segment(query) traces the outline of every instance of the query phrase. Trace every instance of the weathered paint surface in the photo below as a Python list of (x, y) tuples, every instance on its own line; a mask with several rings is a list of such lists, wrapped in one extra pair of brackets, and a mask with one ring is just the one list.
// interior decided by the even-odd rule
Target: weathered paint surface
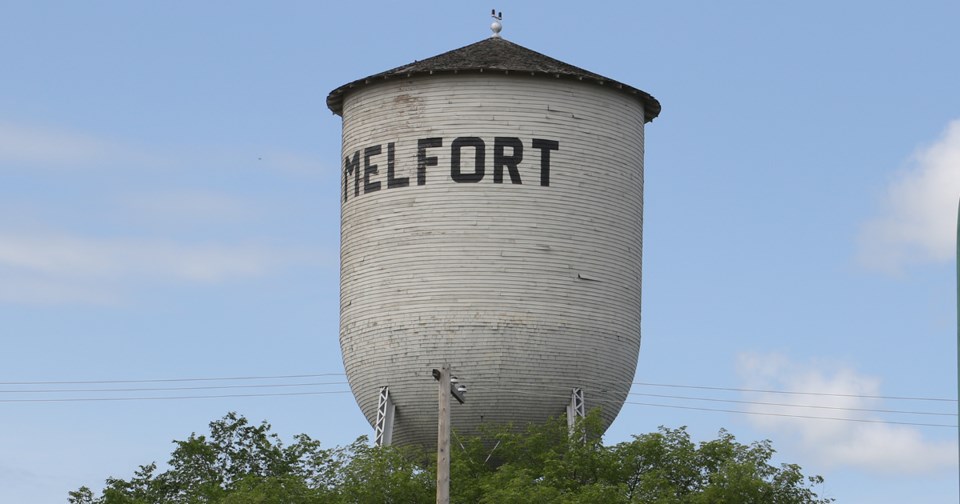
[[(448, 361), (468, 390), (466, 404), (452, 406), (453, 428), (468, 433), (482, 422), (538, 422), (564, 413), (572, 387), (583, 387), (587, 408), (602, 406), (605, 426), (610, 425), (624, 402), (635, 371), (640, 343), (641, 259), (644, 116), (639, 100), (598, 84), (527, 76), (474, 74), (435, 76), (380, 82), (347, 95), (344, 103), (341, 169), (341, 343), (347, 377), (360, 406), (371, 425), (375, 422), (379, 386), (388, 385), (396, 410), (393, 443), (435, 446), (437, 429), (436, 385), (430, 371)], [(543, 155), (549, 155), (549, 182), (543, 185)], [(501, 176), (497, 183), (494, 170), (499, 161)]]

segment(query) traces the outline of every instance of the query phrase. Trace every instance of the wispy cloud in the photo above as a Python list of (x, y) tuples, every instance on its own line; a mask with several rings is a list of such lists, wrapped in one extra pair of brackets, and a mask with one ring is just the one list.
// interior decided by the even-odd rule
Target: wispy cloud
[(114, 302), (119, 290), (132, 286), (162, 282), (214, 284), (227, 281), (260, 277), (291, 267), (327, 262), (329, 253), (291, 250), (250, 245), (189, 244), (153, 239), (115, 238), (95, 238), (65, 235), (0, 234), (0, 301), (15, 303), (84, 303), (101, 304)]
[(928, 147), (917, 152), (910, 160), (909, 167), (888, 187), (882, 215), (864, 224), (861, 234), (861, 260), (868, 267), (896, 273), (909, 263), (932, 261), (947, 261), (953, 256), (955, 244), (958, 199), (960, 195), (960, 119), (949, 124), (940, 139)]
[(123, 293), (121, 288), (116, 285), (109, 284), (102, 281), (94, 282), (79, 279), (51, 278), (41, 275), (22, 275), (9, 273), (0, 273), (0, 303), (18, 305), (35, 305), (58, 306), (66, 305), (111, 306), (122, 304)]
[(0, 167), (14, 165), (44, 166), (49, 167), (66, 168), (103, 162), (129, 156), (130, 154), (125, 148), (104, 139), (81, 133), (55, 128), (0, 121)]
[(160, 220), (178, 222), (198, 222), (236, 221), (250, 218), (254, 211), (250, 205), (231, 195), (203, 190), (171, 190), (132, 194), (120, 198), (124, 206), (137, 214), (150, 220)]
[[(792, 395), (761, 393), (746, 394), (750, 401), (787, 404), (792, 406), (751, 405), (750, 411), (769, 414), (751, 416), (751, 422), (761, 429), (778, 433), (778, 439), (792, 438), (798, 447), (826, 466), (850, 466), (883, 473), (926, 473), (957, 466), (957, 446), (955, 442), (926, 439), (919, 427), (904, 425), (797, 418), (769, 415), (776, 414), (847, 418), (868, 421), (891, 420), (890, 416), (864, 410), (899, 409), (885, 404), (882, 400), (865, 397), (881, 395), (879, 380), (842, 366), (819, 364), (799, 365), (780, 355), (742, 354), (737, 365), (746, 387), (763, 390), (781, 390), (791, 392), (813, 392), (819, 395)], [(893, 420), (902, 422), (952, 424), (957, 420), (953, 417), (900, 417)]]
[(0, 169), (42, 168), (49, 170), (68, 170), (93, 167), (129, 168), (132, 164), (140, 170), (147, 169), (169, 171), (200, 166), (213, 170), (229, 168), (232, 172), (241, 167), (252, 170), (265, 170), (275, 174), (299, 177), (325, 176), (330, 174), (331, 166), (312, 153), (297, 152), (266, 146), (261, 151), (251, 146), (212, 147), (197, 150), (194, 146), (155, 146), (148, 140), (141, 144), (61, 126), (0, 120)]
[(215, 282), (234, 277), (256, 276), (263, 273), (272, 261), (271, 254), (254, 247), (228, 247), (217, 245), (187, 245), (157, 240), (117, 239), (97, 239), (85, 237), (60, 236), (0, 235), (0, 266), (50, 275), (108, 278), (129, 275), (170, 278), (189, 281)]
[[(66, 128), (0, 121), (0, 171), (25, 170), (28, 178), (18, 177), (14, 181), (39, 181), (43, 183), (4, 187), (8, 196), (0, 204), (6, 215), (0, 219), (0, 302), (24, 304), (113, 304), (146, 287), (161, 284), (210, 284), (267, 277), (297, 268), (336, 265), (336, 252), (322, 247), (293, 245), (269, 220), (299, 218), (299, 214), (271, 203), (285, 202), (284, 183), (273, 184), (276, 173), (309, 173), (320, 165), (314, 159), (292, 153), (246, 157), (233, 151), (214, 148), (140, 146)], [(86, 172), (106, 169), (108, 174), (91, 182)]]

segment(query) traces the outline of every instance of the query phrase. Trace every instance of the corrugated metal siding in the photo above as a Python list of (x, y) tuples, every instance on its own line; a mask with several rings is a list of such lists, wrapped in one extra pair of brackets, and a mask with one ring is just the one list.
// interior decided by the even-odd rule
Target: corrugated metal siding
[[(436, 445), (436, 386), (430, 371), (447, 361), (468, 388), (467, 404), (452, 407), (454, 429), (470, 433), (481, 422), (538, 422), (563, 413), (573, 387), (583, 387), (587, 409), (602, 405), (605, 427), (612, 422), (623, 403), (635, 372), (640, 342), (641, 254), (643, 167), (643, 109), (636, 99), (595, 84), (518, 76), (451, 76), (415, 78), (378, 84), (350, 94), (344, 102), (343, 159), (359, 151), (360, 195), (355, 197), (353, 177), (339, 182), (348, 189), (341, 213), (341, 343), (347, 376), (360, 406), (371, 425), (375, 420), (378, 386), (389, 385), (397, 409), (393, 442)], [(480, 137), (486, 145), (486, 175), (477, 183), (456, 183), (451, 177), (451, 144), (456, 137)], [(492, 182), (494, 137), (518, 137), (523, 145), (523, 160), (518, 166), (522, 184), (512, 184), (506, 167), (500, 184)], [(441, 136), (444, 146), (425, 151), (439, 162), (426, 168), (426, 184), (417, 186), (417, 140)], [(550, 186), (540, 186), (540, 150), (532, 147), (533, 138), (559, 141), (559, 149), (551, 152)], [(379, 169), (370, 181), (381, 181), (380, 191), (364, 193), (364, 148), (381, 144), (381, 153), (370, 159)], [(396, 177), (409, 177), (409, 187), (387, 188), (387, 145), (394, 142)], [(473, 173), (474, 148), (462, 148), (462, 171)]]

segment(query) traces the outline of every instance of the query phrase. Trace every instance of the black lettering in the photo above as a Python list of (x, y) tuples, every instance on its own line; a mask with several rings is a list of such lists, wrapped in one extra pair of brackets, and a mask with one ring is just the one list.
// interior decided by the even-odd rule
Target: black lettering
[[(503, 183), (503, 167), (507, 166), (512, 184), (522, 184), (519, 174), (518, 167), (523, 158), (523, 145), (519, 138), (513, 137), (496, 137), (494, 148), (494, 183)], [(504, 156), (504, 147), (512, 147), (512, 156)]]
[[(458, 137), (451, 143), (451, 177), (456, 182), (479, 182), (484, 177), (485, 171), (485, 143), (478, 137)], [(461, 150), (463, 146), (475, 148), (475, 169), (473, 173), (462, 174), (461, 170)]]
[(347, 202), (349, 176), (352, 172), (355, 176), (355, 196), (359, 196), (359, 150), (354, 153), (352, 162), (348, 156), (344, 158), (344, 201)]
[(557, 141), (541, 139), (532, 139), (532, 147), (541, 151), (541, 167), (540, 186), (549, 186), (550, 176), (550, 150), (559, 150), (559, 142)]
[(426, 149), (433, 147), (442, 147), (442, 138), (438, 137), (431, 137), (433, 138), (418, 139), (417, 166), (417, 185), (424, 185), (426, 180), (426, 166), (436, 166), (438, 163), (438, 158), (434, 156), (426, 157)]
[(393, 142), (387, 144), (387, 188), (404, 187), (409, 186), (409, 177), (395, 178), (395, 146)]
[(381, 184), (379, 181), (371, 182), (370, 179), (370, 174), (378, 174), (378, 165), (370, 163), (370, 157), (381, 154), (381, 148), (380, 144), (375, 146), (364, 148), (364, 194), (377, 191), (380, 189)]

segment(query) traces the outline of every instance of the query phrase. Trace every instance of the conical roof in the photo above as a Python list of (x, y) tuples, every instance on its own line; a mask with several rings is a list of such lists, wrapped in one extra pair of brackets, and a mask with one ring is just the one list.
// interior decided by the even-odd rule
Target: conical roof
[(445, 53), (356, 80), (334, 89), (327, 97), (327, 105), (335, 114), (342, 115), (344, 96), (357, 89), (380, 81), (426, 75), (489, 72), (587, 81), (612, 88), (634, 96), (643, 103), (646, 122), (650, 122), (659, 115), (661, 108), (660, 103), (648, 93), (617, 81), (563, 62), (498, 37), (490, 37), (483, 40)]

